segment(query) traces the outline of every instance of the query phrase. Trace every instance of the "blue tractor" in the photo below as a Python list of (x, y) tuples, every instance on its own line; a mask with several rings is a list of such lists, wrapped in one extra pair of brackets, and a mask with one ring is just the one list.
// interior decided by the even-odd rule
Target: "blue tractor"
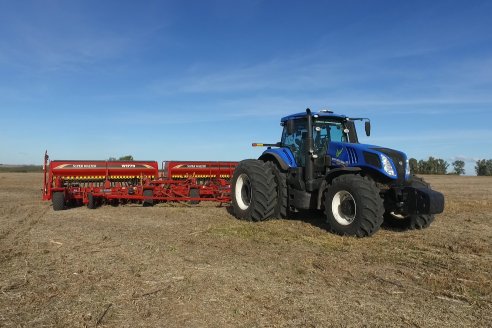
[(313, 114), (309, 108), (305, 112), (291, 115), (280, 119), (283, 130), (281, 141), (275, 144), (252, 144), (268, 147), (257, 160), (251, 159), (241, 161), (235, 170), (232, 182), (232, 203), (235, 216), (241, 219), (253, 221), (260, 221), (272, 218), (286, 218), (301, 210), (309, 210), (316, 209), (324, 212), (328, 229), (336, 234), (363, 237), (370, 236), (376, 232), (384, 221), (410, 229), (420, 229), (428, 227), (434, 219), (434, 214), (442, 213), (444, 208), (444, 195), (431, 189), (429, 185), (419, 178), (411, 175), (407, 156), (402, 152), (387, 148), (359, 143), (354, 121), (365, 121), (365, 133), (369, 137), (371, 128), (369, 118), (352, 118), (325, 110)]

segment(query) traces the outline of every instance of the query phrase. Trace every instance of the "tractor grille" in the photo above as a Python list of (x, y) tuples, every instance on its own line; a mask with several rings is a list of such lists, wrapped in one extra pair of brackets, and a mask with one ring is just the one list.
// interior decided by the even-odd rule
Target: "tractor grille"
[(395, 165), (397, 172), (397, 180), (395, 180), (399, 183), (403, 183), (405, 180), (405, 170), (406, 162), (404, 154), (395, 150), (386, 148), (373, 148), (373, 149), (382, 153), (388, 156), (392, 160), (394, 165)]
[(358, 162), (358, 157), (357, 153), (355, 149), (351, 147), (346, 147), (348, 155), (348, 158), (349, 164), (357, 164)]
[(367, 152), (363, 152), (365, 162), (370, 165), (375, 167), (379, 169), (381, 169), (382, 166), (380, 157), (378, 154)]

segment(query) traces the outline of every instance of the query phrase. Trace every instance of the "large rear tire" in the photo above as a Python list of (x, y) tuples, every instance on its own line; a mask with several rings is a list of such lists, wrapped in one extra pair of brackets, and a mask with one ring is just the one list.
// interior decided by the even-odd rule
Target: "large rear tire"
[(63, 192), (54, 192), (52, 196), (52, 200), (53, 206), (54, 211), (64, 210), (65, 208), (65, 193)]
[[(384, 215), (385, 226), (386, 225), (391, 228), (395, 228), (405, 230), (425, 229), (429, 227), (436, 217), (432, 214), (421, 214), (407, 215), (403, 213), (398, 213), (387, 211)], [(411, 186), (417, 188), (430, 188), (430, 185), (421, 178), (417, 177), (413, 177), (412, 181)]]
[(287, 174), (280, 169), (274, 162), (269, 161), (265, 164), (270, 167), (274, 175), (277, 186), (277, 204), (275, 210), (274, 217), (279, 218), (288, 218), (290, 215), (288, 205), (288, 201), (287, 178)]
[(262, 221), (274, 217), (277, 203), (277, 197), (275, 177), (270, 167), (260, 160), (244, 160), (239, 163), (234, 172), (232, 183), (232, 203), (235, 216), (240, 219), (252, 221)]
[(325, 213), (329, 230), (337, 234), (342, 235), (362, 237), (370, 236), (377, 232), (383, 222), (383, 218), (384, 208), (383, 201), (379, 194), (380, 190), (373, 181), (367, 177), (363, 177), (359, 175), (348, 174), (336, 177), (328, 188), (325, 195)]

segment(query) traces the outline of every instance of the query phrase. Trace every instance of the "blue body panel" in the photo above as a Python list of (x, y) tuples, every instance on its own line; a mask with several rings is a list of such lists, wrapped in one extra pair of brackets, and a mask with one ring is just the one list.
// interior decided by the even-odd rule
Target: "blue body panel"
[(297, 164), (295, 159), (290, 149), (285, 147), (281, 147), (283, 148), (274, 148), (265, 150), (262, 155), (268, 154), (272, 154), (272, 155), (276, 154), (289, 168), (296, 168)]
[[(385, 155), (376, 149), (380, 146), (365, 144), (360, 144), (340, 142), (331, 142), (330, 141), (327, 154), (331, 156), (332, 164), (332, 168), (353, 167), (357, 167), (375, 170), (390, 179), (395, 180), (403, 177), (398, 177), (397, 170), (397, 169), (391, 158), (388, 157), (394, 171), (397, 175), (393, 176), (389, 175), (382, 167), (376, 167), (366, 162), (365, 159), (364, 152), (372, 153), (380, 157)], [(290, 168), (296, 168), (297, 164), (293, 155), (290, 149), (285, 147), (281, 148), (266, 149), (262, 154), (275, 154)], [(399, 152), (404, 160), (408, 160), (406, 154)], [(409, 177), (405, 177), (406, 180)]]
[[(366, 168), (376, 170), (380, 173), (391, 179), (396, 180), (399, 176), (391, 176), (382, 168), (376, 167), (366, 162), (365, 159), (364, 152), (372, 153), (376, 155), (380, 158), (385, 155), (376, 148), (383, 148), (378, 146), (365, 144), (356, 144), (340, 142), (330, 142), (328, 153), (332, 159), (332, 164), (336, 167), (355, 167)], [(395, 174), (397, 169), (391, 158), (387, 156)], [(407, 157), (403, 152), (399, 152), (406, 162)]]

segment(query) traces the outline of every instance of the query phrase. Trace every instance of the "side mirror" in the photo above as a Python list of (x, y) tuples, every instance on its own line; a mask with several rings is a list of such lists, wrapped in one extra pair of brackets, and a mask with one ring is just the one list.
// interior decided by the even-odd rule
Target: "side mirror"
[(370, 121), (365, 121), (365, 132), (367, 136), (370, 136), (371, 130), (371, 126)]
[(295, 124), (294, 120), (288, 120), (286, 123), (287, 134), (291, 135), (292, 134), (295, 132)]

